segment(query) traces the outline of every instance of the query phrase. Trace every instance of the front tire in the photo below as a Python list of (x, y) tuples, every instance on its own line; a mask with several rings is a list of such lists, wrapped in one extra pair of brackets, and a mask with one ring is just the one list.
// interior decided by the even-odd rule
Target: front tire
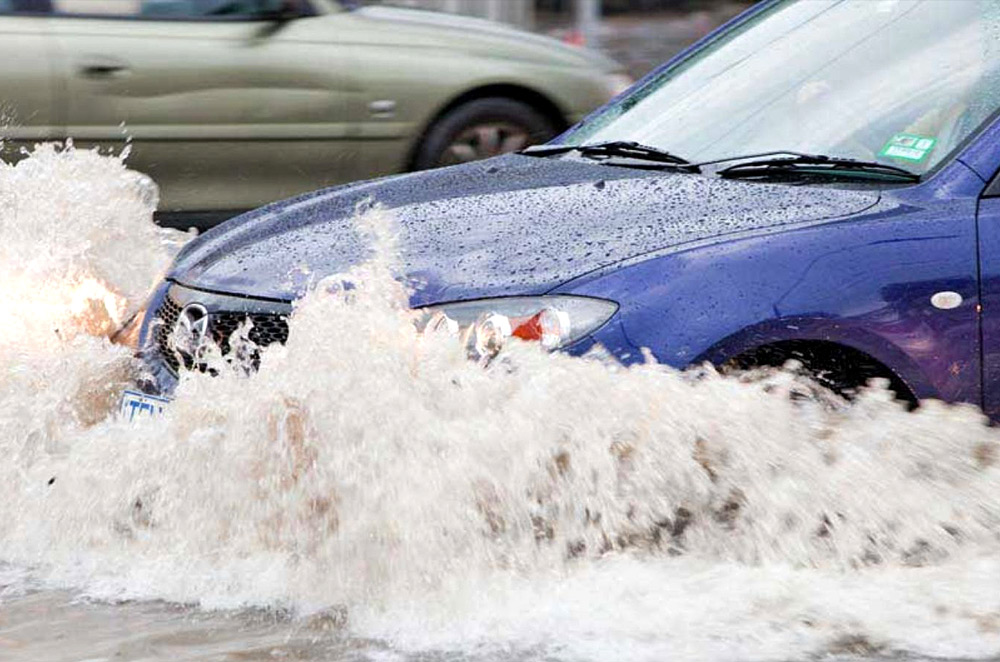
[(449, 111), (433, 124), (423, 138), (417, 150), (413, 164), (414, 170), (420, 170), (469, 162), (519, 150), (529, 145), (547, 141), (556, 135), (558, 131), (554, 123), (542, 113), (528, 104), (508, 98), (498, 97), (488, 97), (464, 103)]
[(784, 370), (792, 362), (794, 375), (803, 380), (803, 390), (814, 394), (813, 399), (830, 401), (832, 395), (849, 402), (873, 379), (883, 379), (897, 399), (906, 402), (911, 409), (918, 405), (917, 397), (904, 381), (885, 365), (864, 353), (853, 348), (826, 341), (798, 341), (792, 340), (758, 347), (729, 360), (721, 368), (723, 372), (743, 373), (751, 381), (766, 376), (775, 370)]

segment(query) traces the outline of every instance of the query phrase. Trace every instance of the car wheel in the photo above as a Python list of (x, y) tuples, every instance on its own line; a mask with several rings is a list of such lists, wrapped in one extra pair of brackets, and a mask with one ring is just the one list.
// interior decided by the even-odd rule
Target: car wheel
[(839, 399), (844, 402), (849, 402), (857, 396), (858, 390), (865, 386), (873, 379), (881, 379), (895, 395), (896, 399), (906, 402), (912, 409), (917, 406), (918, 400), (907, 384), (886, 366), (859, 350), (825, 341), (796, 341), (792, 340), (759, 347), (731, 359), (721, 367), (722, 372), (740, 373), (749, 381), (755, 381), (791, 367), (800, 388), (794, 389), (791, 396), (822, 401), (829, 404)]
[(529, 145), (547, 141), (557, 134), (557, 128), (550, 119), (530, 105), (512, 99), (495, 97), (479, 99), (467, 102), (449, 111), (430, 127), (420, 144), (413, 165), (416, 170), (452, 165), (483, 159), (518, 150)]

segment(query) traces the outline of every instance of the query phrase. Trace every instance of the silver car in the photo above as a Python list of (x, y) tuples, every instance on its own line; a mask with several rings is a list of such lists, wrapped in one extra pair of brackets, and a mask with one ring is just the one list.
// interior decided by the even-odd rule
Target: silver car
[(267, 202), (338, 183), (471, 160), (513, 150), (552, 137), (625, 88), (629, 82), (616, 63), (596, 53), (486, 21), (427, 11), (382, 7), (359, 7), (342, 0), (0, 0), (0, 123), (8, 157), (36, 141), (74, 139), (77, 145), (119, 150), (131, 140), (130, 167), (151, 175), (161, 188), (160, 218), (171, 223), (206, 225)]

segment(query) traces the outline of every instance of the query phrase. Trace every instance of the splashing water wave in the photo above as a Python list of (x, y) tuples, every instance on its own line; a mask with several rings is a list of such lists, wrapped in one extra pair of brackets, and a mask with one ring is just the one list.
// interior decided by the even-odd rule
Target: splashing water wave
[(545, 354), (529, 344), (515, 344), (487, 370), (468, 362), (448, 334), (418, 335), (406, 291), (396, 280), (391, 215), (379, 209), (357, 219), (377, 248), (371, 261), (321, 283), (295, 307), (288, 345), (264, 351), (258, 374), (188, 374), (163, 418), (130, 424), (112, 416), (117, 395), (136, 369), (128, 350), (108, 341), (109, 331), (134, 311), (183, 238), (151, 225), (156, 188), (111, 156), (46, 146), (16, 165), (0, 165), (0, 272), (6, 298), (0, 354), (0, 557), (14, 580), (71, 588), (100, 599), (158, 599), (224, 609), (253, 606), (329, 616), (353, 636), (385, 640), (402, 650), (440, 650), (474, 654), (513, 650), (566, 659), (784, 659), (816, 653), (906, 652), (967, 657), (1000, 654), (1000, 439), (975, 409), (931, 403), (908, 414), (881, 389), (869, 390), (849, 409), (787, 397), (799, 383), (782, 371), (756, 380), (675, 371), (652, 363), (626, 369), (602, 360)]

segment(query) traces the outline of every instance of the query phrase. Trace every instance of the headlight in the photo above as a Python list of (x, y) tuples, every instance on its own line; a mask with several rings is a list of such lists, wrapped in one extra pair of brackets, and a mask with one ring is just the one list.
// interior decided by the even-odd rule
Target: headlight
[(605, 76), (605, 86), (609, 95), (609, 99), (615, 98), (633, 85), (634, 81), (632, 77), (624, 73), (613, 73)]
[(471, 359), (488, 360), (500, 352), (510, 338), (539, 342), (545, 349), (554, 350), (569, 345), (600, 328), (614, 315), (618, 308), (617, 303), (595, 298), (561, 295), (497, 298), (452, 303), (423, 308), (425, 314), (419, 324), (425, 331), (447, 331), (460, 337)]

